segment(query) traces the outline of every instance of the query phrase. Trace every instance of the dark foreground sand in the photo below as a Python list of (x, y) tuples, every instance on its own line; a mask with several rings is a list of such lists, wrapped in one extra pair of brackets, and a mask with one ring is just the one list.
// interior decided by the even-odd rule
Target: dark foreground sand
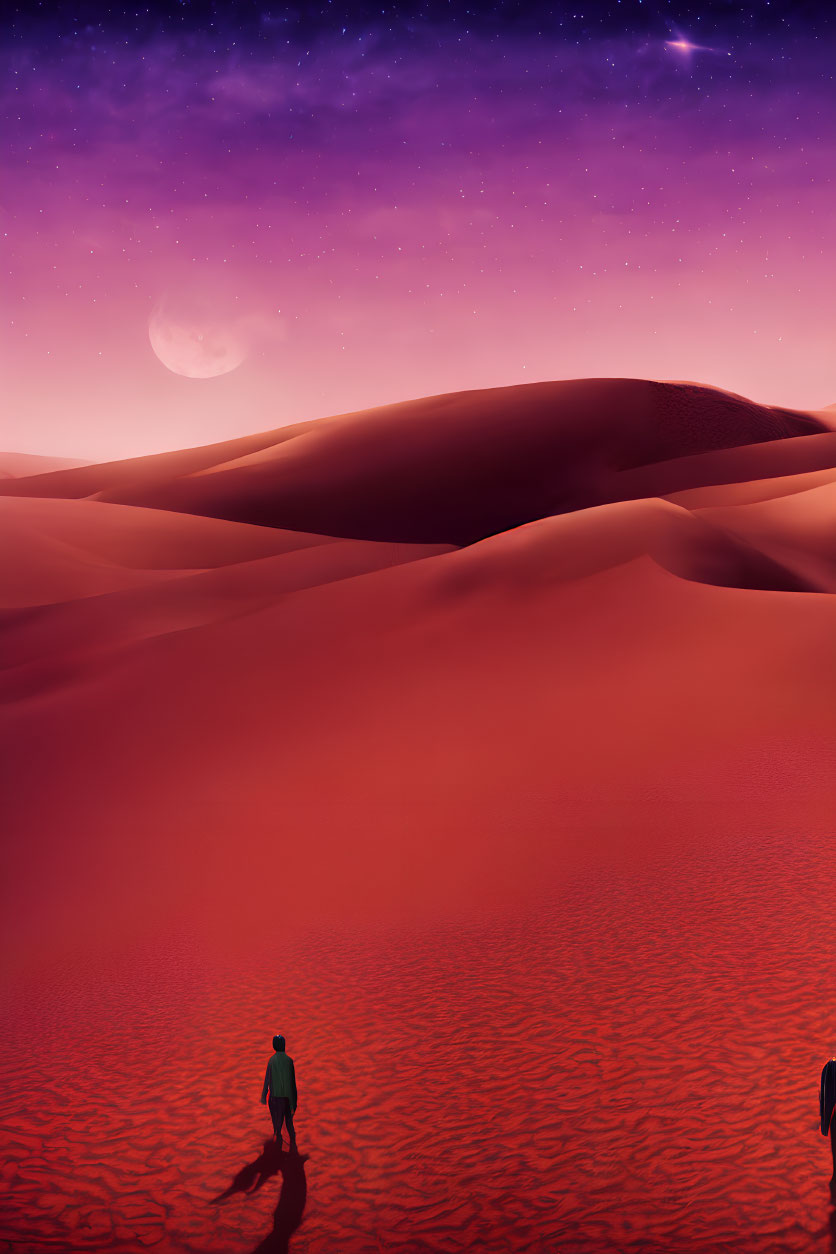
[[(8, 1185), (0, 1233), (12, 1249), (227, 1251), (830, 1250), (829, 1147), (817, 1130), (817, 1073), (836, 1045), (832, 1000), (832, 823), (836, 758), (836, 443), (831, 415), (771, 410), (711, 389), (607, 379), (438, 398), (131, 464), (76, 468), (0, 482), (2, 638), (3, 906), (2, 1168)], [(261, 1158), (268, 1117), (257, 1101), (271, 1034), (283, 1028), (300, 1072), (300, 1160)]]

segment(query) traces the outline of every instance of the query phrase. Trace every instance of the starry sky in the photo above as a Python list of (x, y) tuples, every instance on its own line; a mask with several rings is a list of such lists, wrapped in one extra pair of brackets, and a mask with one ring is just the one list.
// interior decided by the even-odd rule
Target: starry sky
[(2, 20), (2, 369), (5, 417), (0, 420), (0, 448), (99, 460), (203, 443), (329, 414), (440, 392), (558, 378), (617, 376), (698, 380), (773, 403), (812, 408), (836, 403), (836, 34), (827, 7), (800, 3), (674, 5), (662, 0), (556, 4), (305, 5), (183, 3), (159, 6), (7, 5)]

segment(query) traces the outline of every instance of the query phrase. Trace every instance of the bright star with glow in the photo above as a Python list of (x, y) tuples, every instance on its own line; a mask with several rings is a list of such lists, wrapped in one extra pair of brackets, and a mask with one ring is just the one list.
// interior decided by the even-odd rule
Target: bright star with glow
[(725, 50), (703, 45), (699, 45), (691, 42), (688, 38), (678, 34), (678, 38), (665, 41), (665, 47), (673, 50), (689, 60), (694, 52), (703, 52), (731, 56), (731, 52)]

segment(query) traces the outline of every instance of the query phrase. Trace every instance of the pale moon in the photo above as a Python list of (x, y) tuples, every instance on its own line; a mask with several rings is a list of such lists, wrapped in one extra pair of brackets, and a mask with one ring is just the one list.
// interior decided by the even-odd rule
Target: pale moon
[(150, 316), (148, 330), (150, 343), (158, 359), (172, 372), (189, 378), (209, 378), (223, 375), (237, 368), (246, 357), (246, 348), (232, 326), (200, 319), (178, 319), (167, 312), (164, 307), (158, 306)]

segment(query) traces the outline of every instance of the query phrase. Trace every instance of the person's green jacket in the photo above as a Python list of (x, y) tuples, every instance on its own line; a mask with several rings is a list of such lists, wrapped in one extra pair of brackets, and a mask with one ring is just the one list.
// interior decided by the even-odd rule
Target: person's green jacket
[(295, 1112), (297, 1104), (297, 1092), (294, 1063), (292, 1059), (283, 1051), (276, 1051), (268, 1061), (262, 1093), (261, 1101), (265, 1101), (269, 1090), (271, 1096), (278, 1097), (283, 1096), (289, 1098), (292, 1112)]

